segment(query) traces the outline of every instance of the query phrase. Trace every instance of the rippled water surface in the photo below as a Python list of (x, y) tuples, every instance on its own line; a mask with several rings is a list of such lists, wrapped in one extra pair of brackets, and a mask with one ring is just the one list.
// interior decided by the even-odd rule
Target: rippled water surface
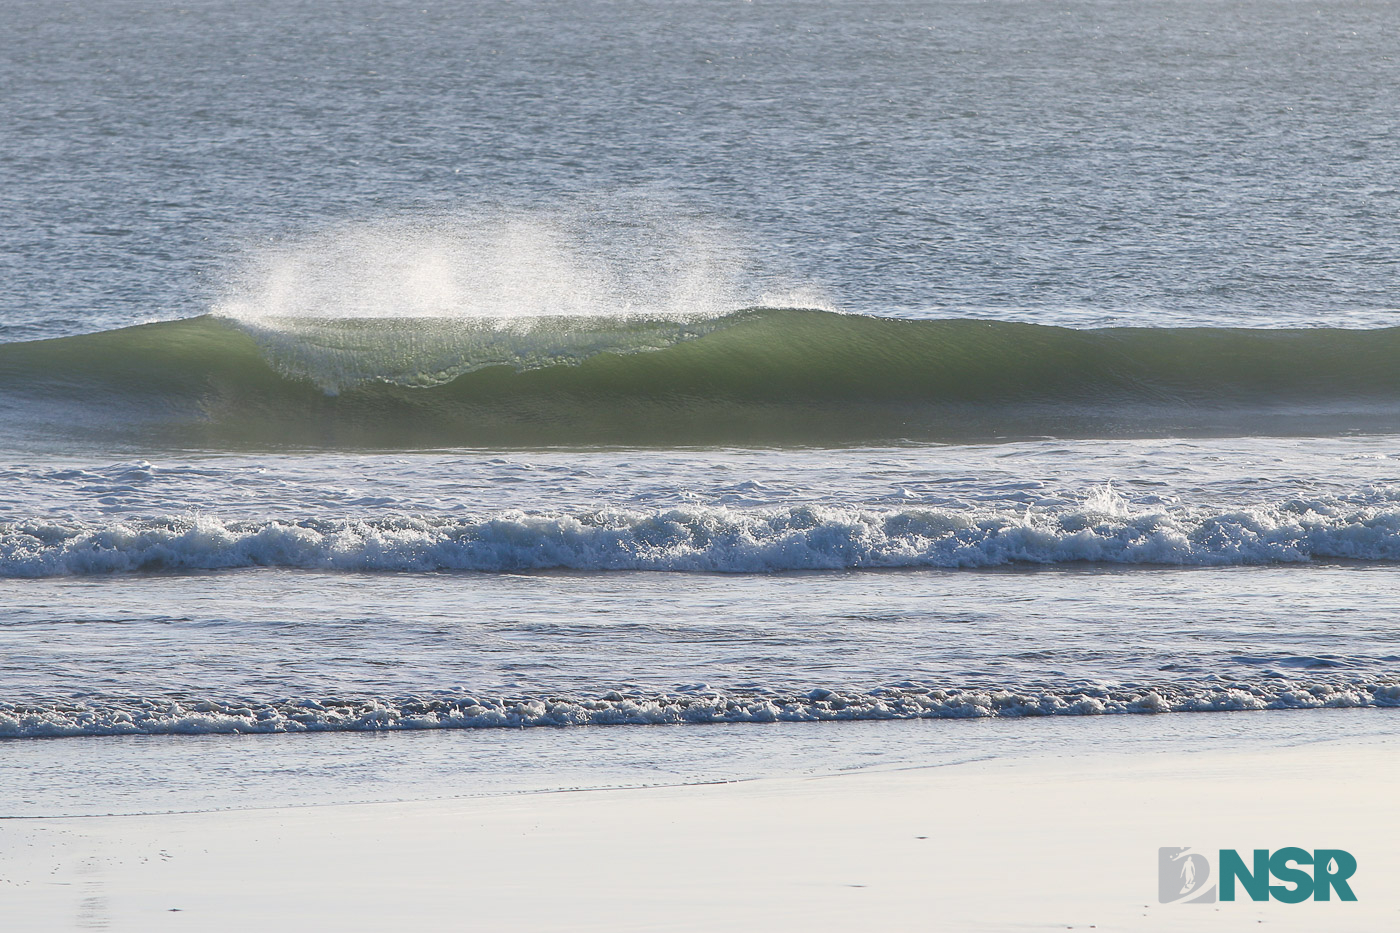
[[(419, 743), (411, 794), (446, 791), (451, 761), (478, 754), (475, 789), (559, 786), (566, 778), (519, 783), (512, 742), (557, 777), (571, 751), (632, 762), (580, 783), (635, 782), (648, 763), (688, 779), (763, 773), (753, 735), (785, 734), (778, 771), (822, 758), (895, 763), (1011, 747), (1043, 722), (1159, 722), (1192, 711), (1277, 736), (1283, 710), (1316, 709), (1382, 730), (1400, 699), (1394, 579), (1400, 559), (1400, 388), (1394, 370), (1400, 160), (1394, 4), (1265, 2), (397, 3), (0, 3), (0, 514), (0, 755), (23, 757), (26, 813), (56, 806), (37, 784), (87, 742), (114, 762), (108, 794), (130, 809), (304, 800), (271, 787), (198, 793), (199, 776), (294, 760), (334, 792), (367, 800), (387, 777), (373, 732), (500, 736)], [(951, 718), (995, 722), (986, 743), (881, 756), (872, 729), (952, 728)], [(141, 789), (140, 761), (158, 762), (181, 802), (160, 802)], [(1126, 747), (1170, 727), (1087, 727)], [(725, 749), (740, 763), (725, 771), (696, 763)]]

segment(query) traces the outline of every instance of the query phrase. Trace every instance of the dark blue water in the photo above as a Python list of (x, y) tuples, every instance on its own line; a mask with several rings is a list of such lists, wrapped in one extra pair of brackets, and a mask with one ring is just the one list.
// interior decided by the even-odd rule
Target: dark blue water
[(599, 239), (624, 238), (638, 215), (731, 232), (750, 281), (798, 280), (852, 311), (921, 314), (984, 312), (1156, 322), (1382, 324), (1396, 306), (1395, 218), (1400, 211), (1400, 108), (1394, 52), (1400, 9), (1386, 2), (846, 2), (468, 3), (190, 2), (6, 3), (0, 63), (0, 335), (10, 339), (84, 331), (205, 311), (243, 269), (247, 250), (342, 223), (514, 209), (586, 211)]
[[(1396, 94), (1398, 5), (1362, 2), (538, 2), (0, 2), (0, 736), (972, 717), (1397, 706), (1394, 583), (1400, 556), (1399, 400), (1385, 354), (1396, 336), (1327, 332), (1399, 324), (1400, 94)], [(861, 321), (809, 309), (904, 317), (1001, 319), (997, 325)], [(1081, 331), (1110, 323), (1164, 328), (1136, 338)], [(1296, 327), (1315, 333), (1260, 336), (1217, 329)], [(948, 430), (949, 399), (977, 429)], [(148, 321), (198, 320), (75, 339)], [(1015, 411), (983, 417), (987, 397)], [(1078, 329), (1016, 328), (1006, 319)]]

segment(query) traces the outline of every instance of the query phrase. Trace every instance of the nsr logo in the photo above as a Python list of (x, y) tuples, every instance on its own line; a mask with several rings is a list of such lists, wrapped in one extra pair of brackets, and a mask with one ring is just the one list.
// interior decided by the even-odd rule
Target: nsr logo
[[(1348, 881), (1357, 869), (1357, 861), (1350, 853), (1339, 849), (1321, 849), (1310, 851), (1295, 846), (1272, 851), (1265, 849), (1253, 849), (1251, 865), (1234, 849), (1219, 849), (1219, 902), (1236, 901), (1237, 888), (1242, 888), (1253, 901), (1277, 900), (1286, 903), (1299, 903), (1306, 900), (1331, 901), (1334, 893), (1339, 901), (1357, 900)], [(1213, 868), (1207, 855), (1192, 852), (1189, 847), (1164, 847), (1159, 849), (1159, 902), (1164, 903), (1216, 903), (1218, 886), (1210, 883)], [(1270, 884), (1271, 877), (1282, 883)]]

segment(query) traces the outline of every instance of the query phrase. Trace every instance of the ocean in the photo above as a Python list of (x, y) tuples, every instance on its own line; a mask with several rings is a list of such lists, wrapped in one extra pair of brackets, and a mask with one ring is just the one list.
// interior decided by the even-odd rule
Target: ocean
[(1400, 94), (1395, 94), (1400, 6), (1377, 2), (1067, 0), (752, 2), (17, 2), (5, 0), (0, 66), (0, 753), (9, 789), (3, 816), (155, 812), (711, 780), (969, 760), (1036, 743), (1091, 742), (1129, 749), (1387, 730), (1400, 698), (1400, 232)]

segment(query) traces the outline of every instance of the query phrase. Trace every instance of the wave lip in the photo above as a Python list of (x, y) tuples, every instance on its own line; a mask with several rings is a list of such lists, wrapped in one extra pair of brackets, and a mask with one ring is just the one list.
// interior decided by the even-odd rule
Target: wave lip
[(339, 395), (358, 386), (378, 384), (424, 389), (448, 384), (465, 375), (496, 365), (520, 372), (554, 366), (573, 366), (600, 354), (623, 355), (657, 351), (706, 334), (721, 325), (714, 319), (698, 315), (655, 318), (638, 315), (582, 317), (535, 316), (504, 318), (454, 317), (370, 319), (262, 318), (231, 320), (234, 325), (253, 339), (271, 368), (290, 380), (311, 383), (328, 395)]
[(1400, 509), (1382, 497), (1378, 504), (1294, 501), (1248, 508), (1186, 508), (1133, 512), (1111, 493), (1092, 497), (1081, 506), (1039, 510), (865, 509), (816, 505), (762, 509), (699, 507), (652, 511), (617, 509), (572, 513), (505, 512), (475, 517), (403, 516), (361, 520), (225, 521), (206, 516), (100, 522), (21, 521), (0, 523), (0, 577), (24, 577), (265, 567), (348, 572), (581, 570), (758, 573), (875, 568), (964, 568), (1087, 562), (1130, 565), (1220, 566), (1332, 560), (1400, 561)]
[(539, 316), (514, 319), (228, 319), (211, 316), (74, 337), (0, 345), (0, 418), (12, 435), (96, 437), (180, 447), (484, 447), (618, 444), (632, 446), (739, 444), (773, 445), (993, 439), (1037, 436), (1094, 437), (1273, 433), (1334, 435), (1351, 431), (1400, 431), (1400, 329), (1343, 329), (1117, 328), (1090, 330), (979, 320), (907, 320), (808, 310), (756, 308), (719, 316), (680, 318)]
[(1400, 708), (1400, 682), (1385, 680), (1290, 683), (1181, 684), (1066, 687), (1061, 689), (947, 688), (909, 683), (866, 691), (818, 688), (801, 694), (703, 691), (673, 692), (612, 691), (596, 696), (563, 695), (504, 697), (462, 695), (409, 698), (307, 698), (268, 702), (133, 698), (87, 702), (0, 703), (0, 738), (48, 738), (85, 736), (198, 734), (258, 734), (537, 727), (990, 718), (1373, 707)]

